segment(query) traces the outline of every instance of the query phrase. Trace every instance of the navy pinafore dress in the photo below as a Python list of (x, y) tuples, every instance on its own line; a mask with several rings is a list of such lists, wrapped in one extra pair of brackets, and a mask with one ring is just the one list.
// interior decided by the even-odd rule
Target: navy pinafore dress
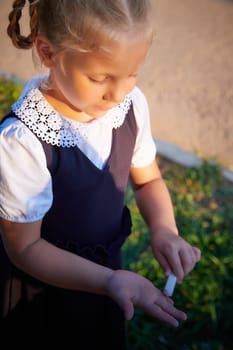
[[(99, 264), (115, 269), (121, 268), (121, 248), (131, 229), (131, 220), (129, 211), (124, 202), (132, 156), (135, 144), (137, 128), (132, 104), (122, 126), (113, 130), (111, 153), (103, 169), (98, 169), (78, 147), (65, 148), (50, 145), (39, 139), (44, 148), (49, 169), (52, 177), (53, 191), (53, 201), (52, 206), (43, 219), (41, 233), (43, 238), (61, 248), (72, 252)], [(116, 303), (107, 297), (84, 292), (67, 290), (50, 286), (40, 282), (15, 268), (10, 262), (4, 250), (2, 242), (0, 242), (0, 295), (1, 301), (0, 310), (1, 322), (6, 331), (8, 326), (12, 329), (12, 325), (27, 323), (35, 322), (39, 326), (41, 343), (46, 337), (55, 345), (65, 344), (67, 349), (110, 349), (118, 350), (125, 349), (125, 324), (123, 312)]]

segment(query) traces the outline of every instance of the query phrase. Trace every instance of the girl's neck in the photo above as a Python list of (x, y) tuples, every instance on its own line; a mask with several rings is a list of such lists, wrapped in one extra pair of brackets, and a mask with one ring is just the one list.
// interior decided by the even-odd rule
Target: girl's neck
[(68, 104), (64, 102), (60, 98), (55, 95), (53, 90), (47, 89), (49, 90), (43, 90), (42, 88), (41, 92), (49, 104), (61, 115), (76, 121), (81, 122), (90, 122), (95, 119), (84, 112), (76, 110), (71, 106)]

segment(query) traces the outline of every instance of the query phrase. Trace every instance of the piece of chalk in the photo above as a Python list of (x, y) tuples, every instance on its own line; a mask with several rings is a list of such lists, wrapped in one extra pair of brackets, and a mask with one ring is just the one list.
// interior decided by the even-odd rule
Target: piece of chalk
[(175, 288), (177, 279), (175, 275), (172, 272), (168, 277), (166, 283), (165, 288), (164, 286), (164, 291), (168, 296), (172, 296)]

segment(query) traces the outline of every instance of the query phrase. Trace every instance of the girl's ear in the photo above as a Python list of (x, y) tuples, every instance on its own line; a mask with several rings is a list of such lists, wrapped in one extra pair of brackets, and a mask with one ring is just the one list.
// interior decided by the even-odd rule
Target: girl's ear
[(41, 35), (38, 35), (36, 38), (34, 43), (38, 54), (40, 58), (41, 62), (46, 68), (50, 68), (53, 66), (54, 62), (53, 60), (54, 56), (54, 51), (52, 46), (48, 39)]

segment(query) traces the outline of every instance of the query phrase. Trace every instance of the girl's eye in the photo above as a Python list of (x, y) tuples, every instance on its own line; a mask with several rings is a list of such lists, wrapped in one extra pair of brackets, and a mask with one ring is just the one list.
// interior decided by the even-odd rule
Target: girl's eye
[[(109, 76), (107, 76), (105, 77), (98, 78), (92, 77), (88, 77), (90, 81), (98, 84), (103, 84), (109, 80), (109, 79), (113, 79)], [(128, 78), (132, 78), (136, 79), (138, 75), (138, 73), (134, 73), (136, 74), (132, 74), (128, 76)]]
[(99, 83), (100, 84), (106, 82), (106, 79), (107, 81), (108, 77), (103, 78), (99, 78), (89, 77), (89, 80), (95, 83)]

